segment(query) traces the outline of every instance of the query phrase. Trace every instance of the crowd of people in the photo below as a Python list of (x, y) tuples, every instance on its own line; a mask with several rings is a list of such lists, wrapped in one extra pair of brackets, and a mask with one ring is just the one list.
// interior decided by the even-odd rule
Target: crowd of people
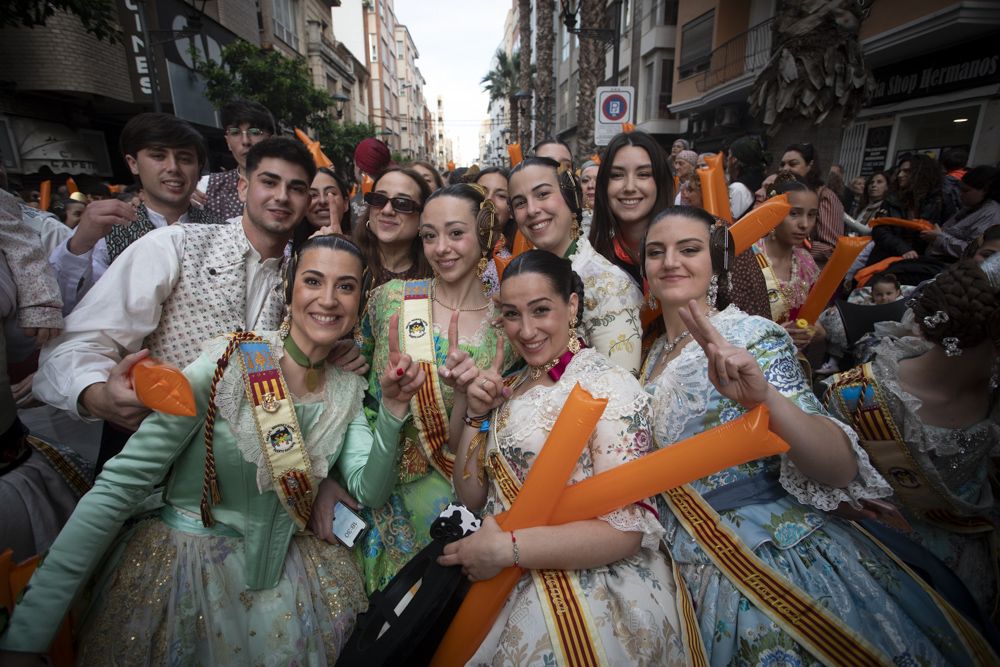
[[(45, 212), (38, 197), (0, 191), (0, 434), (0, 546), (11, 563), (45, 553), (12, 613), (0, 618), (0, 662), (37, 665), (68, 619), (79, 664), (334, 664), (375, 595), (383, 595), (435, 541), (438, 518), (460, 503), (482, 521), (479, 528), (445, 545), (429, 567), (449, 568), (474, 585), (516, 572), (504, 601), (458, 661), (472, 664), (997, 665), (1000, 589), (995, 489), (1000, 437), (1000, 259), (1000, 171), (952, 150), (940, 160), (908, 153), (890, 170), (847, 180), (842, 169), (826, 173), (812, 144), (792, 143), (773, 161), (753, 136), (731, 142), (724, 154), (728, 217), (705, 207), (702, 175), (716, 159), (680, 138), (667, 150), (641, 130), (617, 135), (598, 155), (580, 156), (559, 140), (544, 140), (513, 168), (469, 166), (441, 174), (430, 162), (393, 163), (387, 146), (371, 137), (355, 147), (352, 175), (318, 166), (304, 144), (279, 134), (267, 108), (237, 100), (219, 114), (235, 169), (207, 174), (205, 140), (189, 123), (159, 112), (136, 115), (121, 132), (121, 154), (136, 182), (127, 188), (61, 186)], [(732, 450), (744, 447), (734, 425), (762, 405), (785, 453), (737, 463), (704, 461), (713, 472), (604, 511), (510, 528), (504, 516), (539, 499), (537, 477), (563, 455), (566, 485), (581, 484), (695, 438), (722, 432)], [(195, 402), (188, 414), (151, 411), (136, 372), (152, 360), (182, 370)], [(816, 322), (799, 316), (840, 238), (866, 235), (867, 245)], [(737, 221), (778, 195), (788, 200), (788, 214), (768, 233), (738, 253), (728, 218)], [(551, 437), (580, 387), (605, 405), (584, 439)], [(378, 637), (411, 630), (385, 626)]]

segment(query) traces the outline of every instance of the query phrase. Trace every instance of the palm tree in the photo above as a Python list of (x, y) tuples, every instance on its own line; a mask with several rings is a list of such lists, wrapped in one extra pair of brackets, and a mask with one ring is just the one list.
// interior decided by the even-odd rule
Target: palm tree
[(520, 61), (520, 54), (516, 50), (511, 57), (500, 47), (495, 54), (496, 66), (480, 80), (489, 96), (490, 103), (499, 100), (506, 100), (510, 116), (511, 136), (516, 139), (519, 135), (519, 118), (516, 112), (518, 100), (515, 96), (519, 89), (518, 84)]
[[(532, 76), (531, 53), (532, 44), (531, 37), (531, 0), (518, 0), (518, 21), (520, 48), (519, 77), (518, 82), (520, 90), (531, 93)], [(518, 106), (512, 108), (512, 112), (516, 109), (520, 114), (520, 126), (521, 134), (512, 136), (519, 136), (519, 141), (525, 151), (530, 147), (531, 131), (531, 101), (518, 99)]]
[(535, 132), (534, 142), (553, 136), (554, 124), (555, 81), (554, 74), (554, 40), (556, 32), (554, 26), (554, 10), (555, 0), (536, 0), (537, 14), (536, 32), (537, 64), (536, 92), (537, 96)]
[(854, 117), (873, 90), (874, 82), (869, 69), (864, 60), (858, 34), (864, 15), (862, 4), (853, 0), (779, 0), (772, 29), (773, 47), (769, 62), (756, 78), (750, 97), (751, 113), (768, 127), (768, 134), (774, 136), (786, 125), (786, 130), (800, 142), (819, 130), (815, 127), (827, 119), (848, 122)]
[[(594, 39), (580, 39), (578, 62), (579, 74), (579, 87), (577, 101), (577, 155), (582, 157), (591, 154), (595, 151), (594, 132), (596, 89), (605, 79), (605, 46), (602, 41)], [(589, 27), (604, 27), (605, 21), (604, 0), (581, 0), (580, 5), (581, 25)]]

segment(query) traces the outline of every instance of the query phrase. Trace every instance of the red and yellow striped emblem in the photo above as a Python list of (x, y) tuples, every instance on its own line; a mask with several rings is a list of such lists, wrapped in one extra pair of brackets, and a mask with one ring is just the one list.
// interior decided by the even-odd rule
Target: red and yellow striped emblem
[(894, 663), (875, 647), (852, 630), (813, 599), (805, 594), (758, 558), (722, 523), (717, 514), (689, 485), (668, 491), (664, 494), (674, 513), (688, 532), (696, 539), (706, 554), (726, 575), (736, 588), (819, 660), (827, 664), (862, 666), (890, 666)]
[(284, 400), (286, 396), (282, 384), (280, 377), (275, 371), (265, 373), (248, 374), (248, 378), (250, 383), (252, 398), (254, 406), (260, 406), (265, 403), (265, 398), (269, 393), (275, 400)]
[(447, 479), (451, 479), (454, 463), (454, 456), (445, 448), (449, 432), (447, 417), (437, 380), (437, 368), (430, 362), (422, 361), (421, 364), (427, 379), (422, 385), (413, 399), (416, 408), (414, 415), (421, 441), (430, 457), (432, 463)]
[(871, 363), (866, 363), (836, 376), (831, 391), (832, 400), (836, 401), (841, 413), (850, 416), (852, 425), (858, 433), (872, 463), (892, 486), (896, 497), (907, 509), (920, 515), (926, 520), (947, 530), (960, 533), (976, 533), (993, 531), (995, 527), (987, 517), (963, 515), (950, 498), (950, 491), (931, 475), (925, 472), (921, 465), (912, 455), (888, 407), (885, 398), (873, 372)]

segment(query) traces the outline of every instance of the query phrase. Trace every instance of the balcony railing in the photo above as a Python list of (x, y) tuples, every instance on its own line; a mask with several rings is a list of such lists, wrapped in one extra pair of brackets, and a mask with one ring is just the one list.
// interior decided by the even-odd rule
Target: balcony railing
[(710, 53), (708, 67), (696, 82), (696, 87), (699, 92), (704, 92), (748, 73), (756, 73), (762, 69), (771, 57), (773, 16), (721, 45)]

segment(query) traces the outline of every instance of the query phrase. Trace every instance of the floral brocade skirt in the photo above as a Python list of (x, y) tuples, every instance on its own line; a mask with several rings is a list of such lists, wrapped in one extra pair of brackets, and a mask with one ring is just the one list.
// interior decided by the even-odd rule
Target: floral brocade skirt
[(428, 469), (426, 473), (414, 479), (399, 482), (385, 505), (377, 509), (365, 508), (361, 514), (368, 526), (368, 530), (355, 546), (355, 554), (362, 569), (366, 591), (370, 594), (387, 586), (397, 572), (431, 541), (430, 528), (439, 515), (455, 498), (451, 482), (425, 464)]
[(112, 559), (96, 581), (97, 589), (79, 639), (79, 665), (332, 665), (353, 631), (356, 617), (368, 607), (360, 575), (349, 551), (341, 545), (331, 545), (310, 535), (296, 535), (289, 546), (281, 579), (273, 589), (251, 590), (246, 588), (244, 540), (239, 536), (190, 532), (169, 526), (156, 517), (138, 523), (117, 559)]

